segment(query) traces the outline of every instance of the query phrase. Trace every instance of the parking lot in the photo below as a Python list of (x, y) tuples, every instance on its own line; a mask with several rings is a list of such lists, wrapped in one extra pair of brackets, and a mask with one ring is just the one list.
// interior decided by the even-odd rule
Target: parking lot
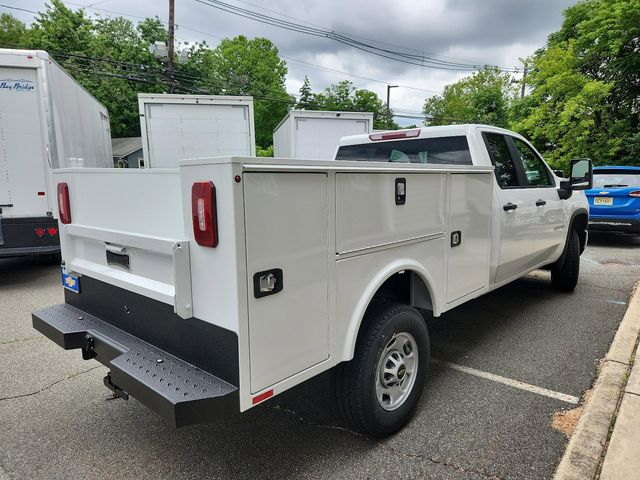
[(173, 429), (136, 401), (114, 400), (101, 381), (107, 369), (94, 361), (82, 361), (78, 351), (65, 352), (31, 328), (30, 311), (63, 300), (58, 267), (32, 259), (9, 259), (0, 262), (0, 478), (325, 478), (432, 478), (437, 479), (550, 478), (563, 453), (568, 438), (551, 425), (555, 413), (577, 407), (572, 402), (591, 386), (597, 372), (598, 360), (604, 356), (624, 314), (633, 286), (640, 276), (640, 238), (593, 234), (581, 261), (581, 279), (574, 294), (560, 294), (550, 288), (547, 272), (538, 272), (429, 321), (434, 362), (415, 418), (396, 435), (378, 443), (348, 431), (335, 411), (328, 374), (318, 377), (252, 410), (221, 423)]

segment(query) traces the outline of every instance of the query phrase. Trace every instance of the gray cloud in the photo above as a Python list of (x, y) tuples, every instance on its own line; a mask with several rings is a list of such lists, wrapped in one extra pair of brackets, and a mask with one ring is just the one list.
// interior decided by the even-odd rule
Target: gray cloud
[[(527, 56), (543, 45), (548, 34), (558, 29), (562, 20), (562, 11), (576, 0), (405, 0), (401, 1), (331, 0), (304, 2), (297, 0), (273, 0), (269, 2), (224, 0), (230, 3), (271, 16), (288, 15), (285, 19), (298, 23), (307, 23), (360, 38), (375, 39), (377, 45), (393, 44), (428, 54), (434, 54), (445, 60), (515, 66), (519, 64), (519, 57)], [(470, 72), (434, 70), (406, 64), (374, 56), (325, 38), (319, 38), (291, 32), (226, 13), (191, 0), (176, 0), (177, 39), (182, 42), (204, 40), (210, 45), (216, 45), (219, 38), (244, 34), (250, 37), (264, 36), (272, 40), (284, 56), (363, 76), (440, 92), (445, 85), (460, 78)], [(386, 87), (381, 83), (325, 71), (288, 60), (289, 71), (287, 86), (290, 91), (296, 92), (306, 74), (311, 79), (314, 90), (319, 90), (344, 78), (351, 80), (359, 87), (372, 89), (382, 96)], [(110, 0), (103, 2), (92, 0), (73, 0), (77, 3), (96, 4), (95, 8), (115, 11), (134, 16), (157, 16), (166, 21), (168, 2), (160, 0)], [(425, 98), (433, 94), (425, 91), (400, 88), (393, 90), (392, 107), (420, 111)], [(33, 10), (43, 10), (44, 1), (22, 0), (11, 4)], [(32, 14), (10, 11), (26, 22), (32, 21)], [(113, 15), (109, 12), (86, 9), (89, 14)], [(204, 35), (190, 29), (208, 33)]]

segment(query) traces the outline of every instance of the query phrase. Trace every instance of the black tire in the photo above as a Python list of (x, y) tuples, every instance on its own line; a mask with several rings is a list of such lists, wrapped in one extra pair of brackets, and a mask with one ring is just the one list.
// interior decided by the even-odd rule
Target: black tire
[(578, 281), (579, 276), (580, 258), (580, 247), (578, 233), (573, 229), (569, 236), (566, 251), (558, 263), (551, 268), (551, 279), (552, 287), (558, 291), (569, 292), (574, 291)]
[[(335, 373), (335, 386), (337, 402), (344, 418), (351, 428), (366, 435), (379, 438), (390, 435), (402, 427), (410, 418), (421, 396), (429, 364), (429, 337), (425, 321), (417, 310), (409, 306), (387, 301), (377, 301), (369, 307), (365, 316), (365, 326), (359, 334), (353, 359), (338, 366)], [(378, 366), (383, 352), (385, 356), (393, 354), (394, 343), (398, 338), (410, 341), (410, 337), (414, 339), (417, 350), (417, 359), (413, 363), (413, 381), (407, 384), (405, 400), (392, 410), (383, 408), (377, 397), (376, 388), (378, 380)], [(410, 377), (398, 368), (398, 378), (406, 380)], [(412, 353), (408, 353), (406, 359), (410, 357)]]

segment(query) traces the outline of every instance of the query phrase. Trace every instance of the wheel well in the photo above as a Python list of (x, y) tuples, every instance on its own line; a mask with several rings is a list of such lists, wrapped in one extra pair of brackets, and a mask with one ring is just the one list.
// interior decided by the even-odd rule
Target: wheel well
[(580, 253), (582, 253), (586, 247), (587, 239), (588, 216), (586, 213), (582, 213), (575, 216), (572, 222), (571, 229), (576, 231), (578, 235), (580, 244)]
[(425, 309), (433, 310), (433, 304), (430, 291), (421, 276), (415, 272), (410, 270), (402, 270), (388, 277), (378, 289), (372, 299), (385, 299), (412, 306)]

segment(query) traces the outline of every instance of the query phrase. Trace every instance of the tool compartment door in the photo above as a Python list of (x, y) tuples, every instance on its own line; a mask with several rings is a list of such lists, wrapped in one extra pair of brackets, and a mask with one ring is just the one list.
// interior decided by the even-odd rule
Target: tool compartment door
[(449, 199), (449, 217), (448, 221), (449, 243), (447, 286), (447, 303), (453, 302), (488, 285), (489, 279), (491, 207), (492, 191), (492, 178), (490, 174), (450, 174)]
[[(244, 174), (245, 211), (251, 382), (251, 392), (255, 393), (327, 359), (329, 354), (328, 347), (328, 211), (327, 176), (323, 173), (271, 173), (249, 172)], [(265, 277), (273, 273), (270, 291), (260, 291), (260, 277)], [(262, 287), (269, 288), (269, 278), (263, 278)]]

